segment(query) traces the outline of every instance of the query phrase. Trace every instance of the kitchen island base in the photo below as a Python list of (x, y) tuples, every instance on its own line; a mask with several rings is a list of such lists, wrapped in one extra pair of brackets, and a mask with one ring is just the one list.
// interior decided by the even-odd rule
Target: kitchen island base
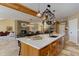
[(64, 47), (64, 43), (63, 45), (64, 40), (62, 36), (61, 38), (60, 38), (46, 46), (40, 49), (35, 48), (29, 45), (22, 42), (19, 43), (21, 43), (20, 47), (21, 47), (20, 55), (25, 56), (55, 56), (59, 54), (62, 50)]

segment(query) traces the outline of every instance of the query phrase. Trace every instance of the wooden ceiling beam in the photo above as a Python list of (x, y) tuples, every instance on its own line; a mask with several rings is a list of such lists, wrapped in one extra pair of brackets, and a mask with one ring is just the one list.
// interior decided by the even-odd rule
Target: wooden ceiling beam
[(18, 3), (0, 3), (0, 5), (5, 6), (12, 9), (25, 13), (31, 15), (36, 16), (37, 14), (37, 12), (31, 9), (26, 6), (24, 6)]

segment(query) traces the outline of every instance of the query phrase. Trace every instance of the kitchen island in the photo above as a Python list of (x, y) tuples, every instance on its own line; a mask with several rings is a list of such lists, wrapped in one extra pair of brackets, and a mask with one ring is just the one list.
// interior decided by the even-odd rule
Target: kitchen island
[[(27, 37), (15, 38), (20, 41), (21, 45), (20, 46), (21, 50), (20, 48), (20, 55), (25, 56), (47, 56), (45, 55), (51, 56), (58, 55), (63, 48), (64, 46), (64, 35), (62, 34), (63, 35), (59, 34), (58, 33), (57, 37), (49, 37), (49, 35), (47, 34), (43, 34), (39, 35)], [(38, 37), (39, 37), (39, 38), (38, 39)]]

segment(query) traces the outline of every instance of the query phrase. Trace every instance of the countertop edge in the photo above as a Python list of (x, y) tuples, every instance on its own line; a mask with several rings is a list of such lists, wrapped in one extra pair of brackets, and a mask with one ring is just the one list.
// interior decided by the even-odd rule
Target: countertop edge
[[(40, 47), (38, 47), (28, 43), (29, 42), (26, 42), (18, 38), (15, 38), (20, 41), (33, 47), (34, 48), (39, 49), (39, 50), (52, 43), (58, 39), (64, 36), (64, 34), (60, 34), (62, 35), (60, 36), (56, 39), (55, 37), (54, 41), (52, 41), (44, 46)], [(24, 39), (24, 38), (23, 37), (23, 39)]]

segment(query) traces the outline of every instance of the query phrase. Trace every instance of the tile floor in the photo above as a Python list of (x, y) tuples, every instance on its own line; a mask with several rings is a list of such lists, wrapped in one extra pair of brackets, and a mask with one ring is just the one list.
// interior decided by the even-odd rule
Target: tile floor
[(60, 56), (79, 56), (79, 46), (74, 43), (73, 43), (69, 41), (67, 41), (65, 45), (65, 47), (61, 52), (59, 55)]

